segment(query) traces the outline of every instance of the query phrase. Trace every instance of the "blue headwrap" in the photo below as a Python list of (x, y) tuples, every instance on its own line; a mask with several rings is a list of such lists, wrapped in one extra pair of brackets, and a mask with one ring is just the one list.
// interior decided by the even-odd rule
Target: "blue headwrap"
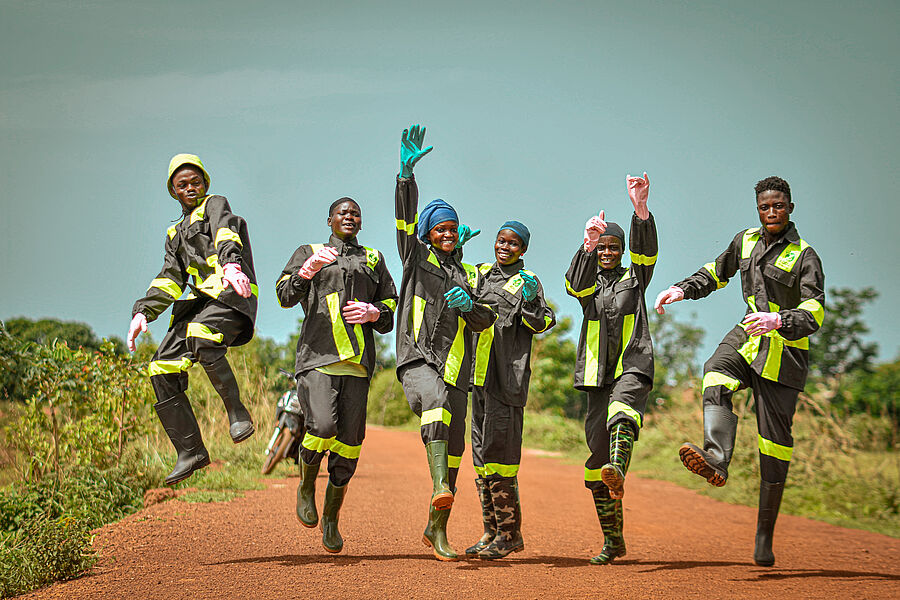
[(419, 214), (418, 233), (418, 237), (426, 241), (429, 231), (438, 224), (447, 221), (460, 222), (456, 211), (451, 205), (441, 199), (435, 199), (428, 204)]
[(514, 220), (510, 220), (503, 223), (498, 232), (505, 229), (513, 231), (522, 241), (526, 248), (530, 242), (530, 231), (523, 223)]

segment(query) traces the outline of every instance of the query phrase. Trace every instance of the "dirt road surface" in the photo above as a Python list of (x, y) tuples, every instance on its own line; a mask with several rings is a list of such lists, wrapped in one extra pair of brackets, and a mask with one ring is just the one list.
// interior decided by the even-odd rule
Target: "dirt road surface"
[[(297, 477), (270, 481), (267, 488), (226, 503), (195, 504), (169, 500), (99, 530), (94, 543), (101, 557), (92, 574), (33, 593), (28, 598), (77, 600), (115, 598), (146, 599), (430, 598), (504, 599), (509, 598), (755, 598), (790, 600), (805, 598), (900, 598), (900, 540), (784, 515), (779, 518), (775, 542), (776, 566), (759, 568), (752, 561), (756, 511), (752, 508), (728, 505), (671, 484), (629, 477), (625, 505), (625, 532), (629, 555), (608, 566), (591, 566), (586, 560), (601, 550), (602, 537), (589, 492), (583, 487), (581, 467), (526, 451), (520, 474), (525, 550), (500, 561), (438, 562), (421, 541), (431, 489), (423, 447), (417, 433), (369, 428), (358, 470), (350, 486), (340, 519), (345, 545), (342, 554), (329, 555), (321, 547), (321, 531), (301, 527), (294, 514)], [(449, 526), (449, 539), (460, 554), (481, 535), (480, 509), (474, 488), (472, 467), (464, 460)], [(317, 493), (320, 508), (326, 480), (320, 475)]]

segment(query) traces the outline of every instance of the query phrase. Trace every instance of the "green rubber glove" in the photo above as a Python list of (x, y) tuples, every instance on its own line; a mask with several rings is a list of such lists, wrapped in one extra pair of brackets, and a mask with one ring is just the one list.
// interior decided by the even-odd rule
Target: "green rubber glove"
[(401, 166), (400, 178), (408, 178), (412, 175), (414, 166), (421, 158), (432, 150), (433, 146), (422, 149), (422, 144), (424, 139), (426, 128), (416, 124), (404, 130), (401, 136), (400, 158)]
[(460, 248), (468, 241), (481, 233), (481, 229), (472, 230), (468, 225), (462, 224), (458, 224), (458, 233), (459, 237), (455, 248)]
[(444, 296), (447, 301), (449, 308), (459, 308), (463, 313), (472, 310), (474, 303), (470, 295), (460, 287), (456, 286), (444, 294)]
[(538, 290), (538, 284), (535, 278), (523, 270), (519, 270), (519, 276), (523, 279), (522, 294), (525, 301), (531, 301), (536, 297)]

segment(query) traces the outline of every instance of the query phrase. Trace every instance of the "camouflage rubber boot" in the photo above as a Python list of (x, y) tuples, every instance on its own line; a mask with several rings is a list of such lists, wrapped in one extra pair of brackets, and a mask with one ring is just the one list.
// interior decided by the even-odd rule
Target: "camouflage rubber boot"
[(679, 451), (679, 455), (685, 467), (692, 472), (704, 478), (712, 485), (718, 487), (724, 486), (727, 480), (728, 474), (727, 470), (733, 453), (737, 426), (737, 417), (729, 408), (713, 405), (704, 405), (704, 449), (700, 449), (696, 445), (688, 443), (682, 445)]
[(449, 509), (452, 505), (454, 497), (453, 493), (449, 486), (448, 441), (444, 440), (435, 440), (425, 445), (429, 468), (433, 483), (433, 492), (431, 502), (433, 507), (439, 510)]
[(299, 463), (300, 469), (301, 481), (297, 490), (297, 499), (296, 514), (302, 525), (308, 528), (315, 528), (319, 519), (315, 503), (315, 485), (316, 479), (321, 463), (311, 465), (300, 459)]
[(455, 550), (451, 547), (447, 538), (446, 530), (451, 510), (450, 508), (440, 510), (429, 505), (429, 518), (423, 536), (423, 543), (433, 549), (434, 556), (439, 560), (444, 561), (457, 561), (459, 558)]
[(326, 488), (322, 515), (320, 524), (323, 534), (322, 539), (322, 543), (325, 550), (330, 553), (339, 553), (343, 547), (343, 539), (338, 530), (339, 512), (345, 497), (347, 485), (341, 486), (335, 486), (329, 481)]
[(165, 479), (166, 485), (173, 485), (189, 477), (193, 472), (210, 464), (209, 454), (203, 443), (201, 433), (196, 419), (187, 396), (183, 393), (179, 393), (171, 398), (154, 404), (157, 415), (177, 452), (177, 459), (173, 469)]
[(490, 492), (489, 487), (485, 479), (477, 477), (475, 481), (482, 509), (484, 533), (477, 543), (465, 550), (466, 557), (474, 557), (482, 550), (487, 547), (496, 535), (497, 528), (493, 505)]
[(604, 538), (604, 545), (600, 554), (590, 559), (591, 564), (605, 565), (611, 563), (615, 559), (626, 555), (626, 548), (623, 533), (623, 514), (622, 501), (618, 499), (612, 499), (608, 497), (608, 491), (605, 489), (591, 490)]
[(623, 499), (625, 477), (632, 456), (634, 441), (634, 432), (631, 426), (626, 423), (619, 422), (614, 425), (610, 433), (610, 462), (603, 466), (600, 473), (602, 482), (609, 488), (610, 499)]
[(754, 562), (760, 566), (774, 566), (775, 559), (772, 546), (775, 523), (777, 518), (784, 488), (784, 482), (776, 483), (761, 481), (760, 487), (758, 521), (757, 530), (755, 541)]
[(502, 558), (513, 552), (518, 552), (524, 549), (524, 540), (521, 534), (521, 508), (518, 496), (518, 488), (517, 481), (514, 477), (493, 480), (489, 480), (491, 496), (497, 527), (497, 534), (488, 546), (477, 554), (479, 558), (487, 560)]

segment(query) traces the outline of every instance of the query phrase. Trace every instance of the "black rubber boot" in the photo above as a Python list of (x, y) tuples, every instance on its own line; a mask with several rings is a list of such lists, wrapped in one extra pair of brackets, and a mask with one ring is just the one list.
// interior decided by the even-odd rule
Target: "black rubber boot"
[(514, 477), (491, 480), (488, 481), (497, 525), (497, 534), (488, 546), (477, 554), (480, 559), (490, 560), (502, 558), (514, 552), (518, 552), (524, 549), (524, 540), (521, 534), (521, 508), (518, 491), (517, 479)]
[(446, 530), (451, 510), (450, 508), (442, 509), (436, 509), (432, 504), (429, 508), (429, 518), (423, 536), (423, 543), (433, 549), (433, 554), (438, 560), (445, 561), (457, 561), (459, 558), (455, 550), (451, 547), (447, 538), (447, 534)]
[(330, 553), (339, 553), (343, 547), (343, 539), (338, 530), (339, 512), (345, 496), (347, 485), (341, 486), (335, 486), (329, 481), (326, 488), (322, 515), (320, 523), (323, 534), (322, 539), (322, 543), (325, 550)]
[(591, 490), (602, 531), (604, 535), (604, 545), (600, 554), (590, 559), (591, 564), (603, 565), (612, 563), (615, 559), (626, 555), (626, 547), (623, 532), (623, 515), (622, 500), (609, 498), (607, 489)]
[(475, 557), (479, 552), (487, 547), (497, 534), (497, 525), (490, 490), (485, 478), (477, 477), (475, 481), (482, 509), (484, 532), (481, 538), (476, 543), (465, 550), (466, 557)]
[(444, 440), (431, 441), (425, 445), (429, 468), (433, 483), (433, 492), (431, 502), (433, 507), (439, 510), (449, 509), (452, 505), (454, 497), (453, 493), (449, 486), (448, 445), (448, 441)]
[(760, 487), (758, 521), (755, 541), (754, 562), (760, 566), (774, 566), (775, 558), (772, 548), (774, 529), (779, 510), (785, 483), (774, 483), (761, 481)]
[(693, 444), (687, 443), (682, 445), (679, 451), (679, 455), (685, 467), (692, 472), (706, 479), (713, 486), (720, 487), (725, 485), (728, 475), (727, 469), (733, 454), (737, 425), (737, 416), (729, 409), (722, 406), (704, 405), (704, 449), (702, 450)]
[(600, 473), (601, 479), (609, 489), (610, 499), (623, 499), (625, 477), (632, 455), (634, 443), (634, 431), (629, 423), (620, 422), (615, 424), (610, 432), (610, 462), (603, 466)]
[(298, 487), (297, 494), (296, 514), (302, 525), (308, 528), (316, 527), (318, 523), (319, 519), (315, 503), (315, 485), (316, 479), (321, 463), (317, 463), (312, 465), (305, 463), (301, 458), (299, 462), (300, 469), (301, 481)]
[(155, 403), (154, 408), (168, 436), (177, 452), (176, 464), (165, 480), (166, 485), (172, 485), (189, 477), (193, 472), (210, 464), (209, 454), (203, 443), (201, 434), (197, 421), (187, 397), (183, 392), (164, 401)]
[(223, 356), (213, 363), (203, 365), (211, 383), (222, 399), (227, 412), (230, 424), (230, 434), (234, 443), (238, 443), (247, 439), (252, 436), (255, 430), (250, 413), (240, 400), (240, 393), (238, 385), (232, 370), (226, 358)]

